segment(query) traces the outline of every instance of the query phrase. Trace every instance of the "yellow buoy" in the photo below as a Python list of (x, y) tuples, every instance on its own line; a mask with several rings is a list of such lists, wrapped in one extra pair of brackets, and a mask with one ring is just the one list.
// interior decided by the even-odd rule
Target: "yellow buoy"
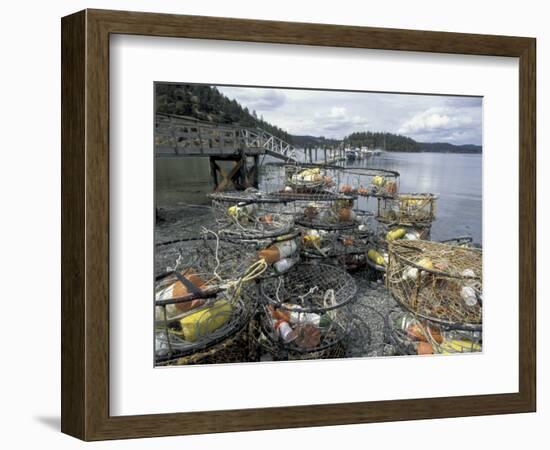
[(374, 249), (369, 249), (367, 253), (367, 257), (376, 264), (380, 266), (385, 266), (386, 264), (384, 257), (376, 250)]
[(376, 185), (374, 186), (382, 187), (385, 183), (386, 182), (385, 178), (379, 175), (372, 177), (372, 184)]
[(386, 235), (386, 240), (390, 241), (397, 240), (402, 238), (406, 235), (406, 231), (407, 232), (405, 228), (397, 228), (393, 230), (390, 230)]
[(205, 335), (211, 333), (226, 323), (231, 316), (233, 308), (231, 304), (225, 300), (218, 300), (211, 306), (204, 308), (186, 316), (180, 320), (181, 329), (182, 329), (185, 340), (192, 342)]
[(320, 245), (321, 239), (321, 238), (319, 234), (308, 234), (303, 237), (304, 246), (305, 245), (311, 247), (316, 247)]
[(433, 265), (432, 261), (428, 258), (423, 258), (416, 262), (417, 266), (418, 265), (425, 268), (426, 269), (433, 269)]
[(439, 353), (445, 354), (475, 352), (481, 351), (481, 344), (468, 340), (458, 340), (455, 339), (451, 340), (444, 340), (440, 346)]

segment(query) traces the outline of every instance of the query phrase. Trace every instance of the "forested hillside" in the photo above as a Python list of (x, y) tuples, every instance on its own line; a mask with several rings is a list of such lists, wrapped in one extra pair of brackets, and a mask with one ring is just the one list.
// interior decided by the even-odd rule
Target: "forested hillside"
[(259, 127), (288, 142), (292, 141), (290, 135), (280, 128), (269, 123), (257, 116), (255, 111), (249, 111), (247, 107), (242, 107), (237, 101), (231, 100), (219, 92), (218, 88), (205, 85), (157, 83), (156, 88), (156, 112), (192, 117), (201, 120), (225, 124), (237, 124), (242, 126), (255, 128)]
[(416, 152), (421, 151), (420, 145), (414, 140), (408, 137), (391, 133), (377, 132), (355, 132), (344, 138), (344, 143), (346, 146), (357, 147), (367, 147), (370, 149), (383, 149), (389, 151)]

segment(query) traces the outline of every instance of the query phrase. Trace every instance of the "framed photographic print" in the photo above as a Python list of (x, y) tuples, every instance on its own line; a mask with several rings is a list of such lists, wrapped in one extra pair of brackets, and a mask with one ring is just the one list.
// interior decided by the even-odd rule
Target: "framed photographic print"
[(535, 39), (527, 38), (111, 11), (85, 10), (62, 19), (62, 431), (85, 440), (157, 436), (433, 418), (535, 411), (536, 400), (535, 229)]

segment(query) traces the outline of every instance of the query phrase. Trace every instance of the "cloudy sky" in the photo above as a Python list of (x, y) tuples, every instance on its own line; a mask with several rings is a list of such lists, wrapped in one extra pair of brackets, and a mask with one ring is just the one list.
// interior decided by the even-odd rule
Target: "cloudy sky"
[(260, 115), (267, 121), (282, 128), (292, 134), (322, 136), (334, 138), (342, 138), (355, 131), (382, 131), (403, 134), (421, 142), (447, 142), (455, 144), (482, 144), (482, 99), (478, 97), (461, 97), (376, 93), (252, 88), (242, 87), (217, 87), (223, 94)]

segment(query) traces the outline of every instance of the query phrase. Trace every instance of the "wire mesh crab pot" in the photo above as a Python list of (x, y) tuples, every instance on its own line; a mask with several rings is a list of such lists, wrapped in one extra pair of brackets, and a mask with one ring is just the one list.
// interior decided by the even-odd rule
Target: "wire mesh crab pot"
[(366, 321), (356, 314), (349, 314), (349, 333), (341, 340), (335, 341), (330, 345), (318, 350), (310, 351), (297, 351), (289, 347), (276, 336), (274, 336), (271, 328), (266, 328), (264, 323), (257, 321), (252, 321), (251, 332), (251, 339), (254, 343), (255, 360), (259, 361), (272, 360), (277, 361), (300, 360), (327, 359), (358, 357), (362, 357), (369, 354), (372, 349), (372, 336), (370, 327)]
[(270, 193), (254, 188), (248, 188), (243, 191), (234, 190), (230, 191), (216, 192), (206, 195), (211, 199), (214, 206), (224, 212), (229, 208), (235, 205), (242, 204), (244, 205), (255, 204), (259, 205), (264, 212), (269, 213), (274, 213), (283, 214), (287, 213), (289, 203), (293, 203), (294, 199), (287, 199), (271, 195)]
[(388, 313), (387, 323), (390, 331), (387, 338), (397, 354), (402, 355), (448, 354), (481, 352), (482, 348), (482, 336), (481, 331), (473, 331), (454, 329), (449, 329), (440, 324), (419, 318), (407, 310), (395, 308)]
[(287, 346), (274, 336), (271, 335), (272, 332), (264, 327), (262, 323), (256, 323), (252, 336), (255, 342), (257, 350), (257, 359), (261, 361), (269, 360), (278, 361), (306, 360), (325, 359), (334, 359), (347, 357), (347, 353), (344, 341), (335, 341), (330, 345), (325, 346), (321, 349), (309, 351), (297, 351)]
[(478, 249), (466, 248), (428, 241), (395, 241), (389, 243), (389, 263), (387, 267), (386, 284), (395, 299), (403, 306), (421, 319), (429, 320), (446, 327), (469, 330), (480, 330), (482, 322), (482, 252)]
[(350, 195), (350, 194), (365, 197), (393, 198), (399, 193), (399, 172), (395, 171), (381, 169), (361, 168), (350, 168), (346, 169), (342, 169), (341, 183), (338, 187), (338, 192)]
[(163, 334), (157, 335), (157, 341), (161, 349), (157, 354), (156, 366), (179, 365), (215, 364), (247, 362), (250, 354), (249, 347), (250, 343), (248, 330), (248, 326), (244, 326), (236, 332), (226, 337), (219, 342), (205, 347), (203, 350), (196, 350), (192, 353), (182, 356), (175, 353), (170, 356), (168, 343)]
[(337, 188), (339, 184), (341, 176), (341, 168), (336, 166), (309, 164), (304, 163), (296, 164), (276, 164), (272, 163), (264, 166), (261, 178), (260, 189), (268, 194), (269, 198), (290, 201), (294, 200), (313, 201), (334, 200), (340, 198)]
[(257, 259), (255, 246), (251, 243), (234, 242), (221, 239), (219, 235), (212, 230), (203, 228), (200, 234), (163, 245), (156, 245), (155, 250), (155, 264), (156, 278), (160, 279), (167, 274), (175, 271), (193, 273), (197, 275), (202, 281), (201, 285), (206, 284), (210, 286), (220, 285), (243, 276), (250, 267)]
[(298, 201), (293, 204), (295, 223), (303, 227), (321, 230), (347, 230), (357, 228), (363, 221), (362, 212), (354, 209), (354, 199), (346, 196), (339, 196), (341, 197), (330, 201), (312, 201), (306, 202)]
[(416, 193), (412, 194), (400, 194), (393, 198), (378, 198), (377, 220), (384, 223), (404, 225), (412, 225), (429, 224), (435, 220), (436, 201), (438, 197), (429, 193)]
[(282, 276), (263, 280), (260, 285), (262, 295), (263, 307), (260, 323), (265, 335), (273, 342), (291, 352), (304, 354), (328, 349), (344, 339), (350, 333), (350, 311), (349, 304), (355, 297), (357, 290), (356, 283), (350, 275), (340, 268), (324, 264), (302, 263)]
[(330, 231), (307, 228), (302, 228), (302, 249), (301, 253), (304, 259), (309, 260), (321, 260), (344, 267), (347, 270), (355, 270), (365, 266), (366, 262), (366, 255), (368, 248), (368, 240), (364, 234), (355, 229)]
[[(207, 229), (202, 237), (180, 243), (178, 258), (171, 259), (168, 271), (157, 275), (155, 286), (156, 359), (158, 363), (194, 355), (190, 360), (200, 359), (200, 355), (212, 347), (233, 336), (244, 326), (255, 304), (242, 298), (242, 293), (248, 283), (261, 274), (265, 266), (259, 261), (252, 245), (231, 243), (222, 240)], [(207, 239), (212, 233), (215, 237)]]
[(290, 233), (294, 230), (294, 217), (290, 214), (283, 214), (270, 212), (269, 208), (265, 209), (263, 203), (247, 203), (241, 202), (227, 206), (227, 202), (219, 202), (213, 199), (213, 208), (215, 212), (216, 230), (220, 237), (228, 239), (245, 240), (254, 240), (272, 238)]
[[(245, 299), (240, 288), (219, 290), (206, 287), (193, 289), (191, 286), (196, 279), (188, 275), (177, 277), (171, 273), (158, 282), (156, 292), (155, 325), (155, 355), (157, 364), (189, 364), (223, 362), (234, 360), (246, 360), (246, 346), (242, 349), (238, 343), (245, 340), (246, 327), (256, 306), (255, 302), (249, 297)], [(189, 289), (193, 292), (177, 297), (175, 293), (185, 287), (190, 282)]]

